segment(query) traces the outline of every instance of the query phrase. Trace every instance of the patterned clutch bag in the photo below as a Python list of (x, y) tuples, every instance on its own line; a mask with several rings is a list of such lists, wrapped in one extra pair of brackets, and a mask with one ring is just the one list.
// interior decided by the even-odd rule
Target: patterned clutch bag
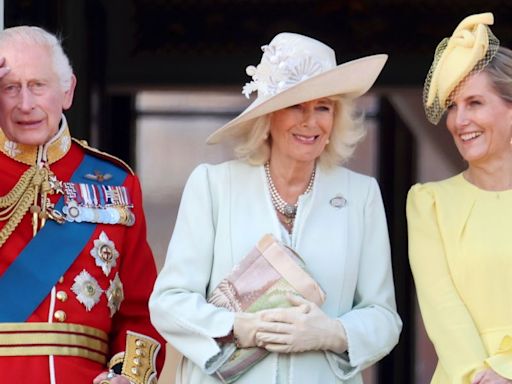
[[(293, 250), (283, 245), (270, 234), (265, 234), (254, 248), (233, 269), (219, 284), (212, 292), (208, 299), (209, 303), (222, 307), (234, 312), (255, 312), (265, 309), (291, 306), (285, 296), (288, 292), (299, 295), (319, 305), (325, 301), (325, 294), (319, 285), (307, 272), (303, 261)], [(229, 359), (215, 374), (224, 383), (231, 383), (235, 381), (245, 372), (269, 353), (264, 349), (256, 347), (252, 348), (238, 348)]]

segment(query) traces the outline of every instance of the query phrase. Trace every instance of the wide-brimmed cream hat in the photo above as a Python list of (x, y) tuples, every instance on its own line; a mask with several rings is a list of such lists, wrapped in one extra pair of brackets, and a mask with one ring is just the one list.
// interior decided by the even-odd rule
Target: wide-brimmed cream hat
[(348, 98), (355, 98), (364, 94), (372, 86), (382, 69), (387, 59), (387, 54), (379, 54), (361, 58), (337, 66), (334, 50), (317, 40), (298, 34), (285, 32), (276, 35), (269, 44), (262, 47), (263, 53), (261, 61), (257, 66), (249, 66), (246, 70), (247, 74), (252, 77), (252, 81), (245, 85), (242, 92), (248, 97), (253, 92), (257, 92), (257, 97), (242, 113), (209, 136), (207, 140), (209, 144), (217, 143), (225, 138), (239, 134), (241, 130), (250, 125), (249, 121), (272, 112), (297, 104), (315, 99), (337, 95), (342, 95)]

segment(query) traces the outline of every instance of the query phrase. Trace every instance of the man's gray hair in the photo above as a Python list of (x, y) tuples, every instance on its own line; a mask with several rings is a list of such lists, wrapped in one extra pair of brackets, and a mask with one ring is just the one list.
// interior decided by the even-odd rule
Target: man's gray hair
[(71, 83), (71, 79), (73, 74), (73, 70), (66, 54), (65, 54), (61, 44), (61, 40), (54, 35), (39, 27), (33, 26), (19, 26), (8, 28), (0, 32), (0, 47), (9, 44), (19, 42), (32, 43), (48, 47), (52, 56), (53, 64), (54, 69), (59, 78), (61, 86), (65, 92), (70, 89)]

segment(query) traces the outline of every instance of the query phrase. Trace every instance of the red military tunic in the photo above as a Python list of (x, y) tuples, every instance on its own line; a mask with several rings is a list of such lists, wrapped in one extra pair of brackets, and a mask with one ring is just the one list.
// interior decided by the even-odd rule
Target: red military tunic
[[(107, 369), (108, 360), (117, 353), (125, 350), (126, 332), (131, 331), (148, 336), (158, 341), (161, 345), (156, 364), (159, 372), (163, 364), (165, 349), (165, 343), (150, 323), (148, 301), (156, 276), (156, 270), (152, 253), (146, 239), (146, 228), (139, 179), (125, 166), (127, 174), (124, 184), (133, 204), (132, 211), (136, 219), (132, 226), (117, 224), (97, 224), (90, 238), (69, 268), (26, 321), (36, 323), (83, 325), (106, 334), (108, 349), (104, 351), (104, 359), (98, 359), (99, 347), (95, 346), (103, 337), (93, 334), (81, 350), (84, 356), (50, 355), (41, 348), (41, 355), (31, 356), (24, 354), (25, 343), (21, 343), (21, 356), (8, 356), (15, 349), (9, 346), (8, 335), (14, 336), (14, 342), (21, 340), (14, 324), (14, 332), (1, 333), (2, 327), (0, 322), (0, 351), (4, 350), (4, 354), (0, 354), (0, 382), (19, 383), (57, 384), (61, 383), (90, 384), (97, 375)], [(87, 153), (93, 156), (98, 156), (121, 167), (122, 162), (106, 155), (97, 153), (71, 140), (64, 120), (57, 139), (46, 150), (50, 169), (60, 181), (68, 181)], [(9, 142), (0, 131), (0, 197), (9, 193), (29, 166), (30, 161), (37, 161), (37, 149)], [(32, 214), (28, 211), (14, 231), (0, 248), (0, 278), (33, 237)], [(109, 245), (110, 253), (116, 253), (115, 263), (105, 270), (98, 266), (98, 246)], [(91, 289), (91, 297), (78, 291), (82, 276), (91, 276), (98, 284)], [(115, 297), (107, 295), (110, 287), (121, 288), (125, 297), (117, 311)], [(22, 280), (23, 289), (19, 294), (19, 300), (23, 300), (23, 293), (31, 290), (31, 280)], [(49, 199), (54, 203), (63, 196), (54, 194)], [(49, 344), (59, 343), (60, 335), (58, 331), (55, 341), (50, 338)], [(107, 177), (100, 168), (94, 177)], [(0, 218), (0, 231), (8, 220)], [(38, 347), (29, 346), (30, 354)], [(88, 174), (80, 183), (87, 183)], [(35, 332), (33, 341), (40, 339)], [(61, 245), (57, 243), (53, 247), (57, 250)], [(87, 343), (93, 343), (89, 352)], [(68, 223), (59, 224), (64, 228)], [(72, 327), (71, 334), (77, 330)]]

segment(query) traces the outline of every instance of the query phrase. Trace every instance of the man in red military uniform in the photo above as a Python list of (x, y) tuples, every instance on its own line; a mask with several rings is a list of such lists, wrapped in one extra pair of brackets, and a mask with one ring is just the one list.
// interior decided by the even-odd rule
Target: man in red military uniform
[(164, 360), (163, 341), (151, 325), (147, 303), (156, 275), (154, 260), (146, 239), (146, 230), (139, 180), (123, 162), (71, 138), (63, 111), (71, 106), (76, 81), (68, 60), (56, 37), (39, 28), (22, 26), (0, 31), (0, 140), (0, 381), (8, 383), (68, 384), (113, 383), (156, 384), (156, 375)]

